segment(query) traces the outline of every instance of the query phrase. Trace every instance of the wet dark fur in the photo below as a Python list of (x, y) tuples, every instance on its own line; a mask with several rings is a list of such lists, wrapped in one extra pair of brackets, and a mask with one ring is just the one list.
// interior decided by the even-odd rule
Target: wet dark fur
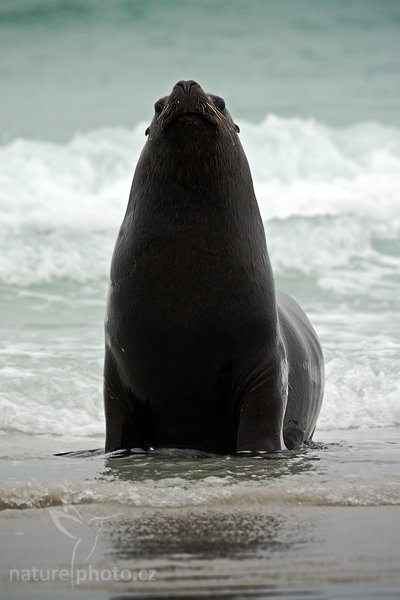
[(208, 95), (194, 82), (179, 82), (169, 96), (156, 103), (156, 113), (148, 131), (149, 136), (136, 167), (127, 210), (117, 240), (112, 261), (105, 330), (106, 336), (104, 387), (106, 422), (106, 451), (135, 447), (184, 447), (222, 453), (244, 450), (280, 450), (284, 443), (291, 448), (311, 439), (321, 405), (323, 392), (323, 357), (317, 337), (305, 314), (288, 295), (276, 293), (264, 233), (247, 160), (239, 140), (236, 127), (220, 98)]

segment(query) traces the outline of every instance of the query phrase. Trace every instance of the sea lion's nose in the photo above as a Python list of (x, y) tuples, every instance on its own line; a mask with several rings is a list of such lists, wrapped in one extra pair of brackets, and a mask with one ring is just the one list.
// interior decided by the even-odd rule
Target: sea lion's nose
[(198, 83), (192, 80), (185, 81), (183, 80), (177, 83), (175, 87), (181, 87), (186, 95), (190, 95), (191, 91), (193, 87), (200, 87)]

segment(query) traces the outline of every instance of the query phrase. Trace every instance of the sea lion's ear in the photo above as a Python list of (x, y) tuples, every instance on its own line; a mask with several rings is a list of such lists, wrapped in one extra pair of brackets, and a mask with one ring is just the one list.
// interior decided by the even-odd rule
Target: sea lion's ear
[(237, 133), (240, 133), (240, 129), (238, 125), (236, 124), (234, 124), (235, 128)]
[(145, 136), (149, 135), (150, 131), (150, 127), (148, 127), (145, 132)]

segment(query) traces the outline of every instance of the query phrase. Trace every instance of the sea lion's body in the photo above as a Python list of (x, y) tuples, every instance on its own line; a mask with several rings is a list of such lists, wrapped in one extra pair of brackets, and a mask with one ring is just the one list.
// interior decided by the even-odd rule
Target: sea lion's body
[(283, 448), (283, 436), (289, 448), (311, 439), (321, 405), (323, 389), (323, 359), (318, 339), (305, 314), (290, 297), (276, 293), (262, 223), (254, 193), (250, 171), (233, 122), (215, 98), (207, 95), (195, 82), (180, 82), (163, 102), (150, 127), (150, 134), (136, 168), (127, 210), (114, 251), (106, 319), (106, 350), (104, 376), (107, 451), (123, 448), (183, 447), (223, 453), (245, 450), (278, 450)]

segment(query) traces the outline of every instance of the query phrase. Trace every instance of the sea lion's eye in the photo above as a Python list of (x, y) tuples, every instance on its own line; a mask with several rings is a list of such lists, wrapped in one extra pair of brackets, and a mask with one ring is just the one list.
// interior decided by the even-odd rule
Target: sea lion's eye
[(214, 101), (217, 108), (222, 112), (225, 110), (225, 102), (223, 98), (219, 97), (214, 97)]
[(155, 112), (157, 115), (161, 113), (164, 107), (165, 103), (165, 99), (161, 99), (157, 101), (154, 106)]

